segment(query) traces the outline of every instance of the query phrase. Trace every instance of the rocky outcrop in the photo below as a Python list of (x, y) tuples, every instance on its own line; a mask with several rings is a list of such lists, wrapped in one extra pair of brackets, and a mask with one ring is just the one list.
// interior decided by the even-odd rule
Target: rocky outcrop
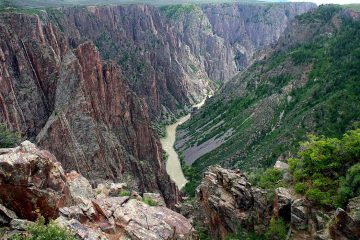
[(18, 217), (25, 218), (31, 220), (35, 220), (39, 213), (47, 219), (57, 217), (58, 209), (69, 204), (71, 199), (69, 189), (64, 172), (61, 166), (56, 160), (54, 156), (47, 151), (41, 151), (28, 141), (24, 141), (18, 148), (8, 149), (6, 153), (4, 150), (0, 156), (0, 202), (5, 206), (15, 212)]
[[(144, 200), (139, 194), (135, 193), (130, 196), (119, 197), (119, 192), (117, 197), (105, 196), (95, 198), (95, 193), (88, 180), (76, 172), (64, 173), (60, 163), (47, 151), (42, 151), (26, 140), (18, 147), (11, 149), (2, 149), (0, 157), (0, 227), (6, 226), (6, 237), (16, 233), (26, 233), (26, 229), (40, 216), (44, 216), (48, 220), (57, 218), (57, 223), (64, 227), (68, 227), (79, 239), (190, 239), (196, 238), (195, 232), (189, 220), (166, 207), (160, 194), (152, 193), (144, 193)], [(114, 192), (125, 185), (112, 183), (109, 188)], [(149, 199), (153, 200), (148, 206)]]
[(251, 186), (245, 175), (238, 170), (231, 170), (222, 168), (218, 166), (213, 166), (208, 168), (200, 185), (196, 191), (196, 202), (192, 212), (195, 222), (208, 232), (208, 234), (216, 239), (225, 239), (228, 234), (238, 233), (239, 227), (248, 231), (262, 234), (266, 232), (269, 226), (271, 219), (283, 219), (290, 227), (288, 235), (291, 239), (317, 239), (321, 240), (330, 239), (359, 239), (359, 225), (359, 198), (354, 198), (349, 201), (347, 212), (340, 208), (335, 211), (331, 209), (324, 209), (311, 202), (305, 198), (294, 195), (290, 189), (281, 187), (275, 189), (274, 197), (268, 198), (272, 195), (267, 194), (267, 191)]
[(0, 81), (2, 86), (0, 90), (0, 121), (6, 123), (10, 129), (17, 131), (31, 140), (36, 141), (38, 145), (52, 152), (68, 171), (75, 170), (91, 180), (93, 185), (106, 179), (127, 183), (135, 190), (142, 192), (158, 192), (164, 195), (168, 204), (173, 205), (178, 199), (178, 191), (166, 173), (159, 140), (150, 125), (147, 106), (129, 87), (127, 81), (114, 62), (104, 63), (94, 44), (90, 42), (80, 43), (79, 32), (70, 26), (66, 32), (62, 32), (59, 23), (51, 23), (49, 15), (44, 12), (40, 17), (21, 14), (1, 14), (0, 19), (0, 49), (4, 56), (0, 64)]
[(266, 195), (266, 191), (252, 187), (244, 174), (237, 170), (230, 170), (224, 169), (218, 166), (213, 166), (208, 169), (200, 186), (197, 188), (195, 209), (198, 211), (196, 218), (199, 222), (203, 223), (205, 229), (209, 229), (209, 234), (216, 239), (224, 239), (230, 233), (235, 233), (240, 225), (249, 230), (255, 229), (259, 232), (263, 232), (269, 223), (271, 218), (270, 211), (271, 206), (267, 200)]
[(126, 197), (112, 197), (108, 198), (95, 200), (88, 206), (93, 209), (94, 213), (91, 217), (83, 211), (83, 207), (77, 206), (61, 209), (61, 216), (56, 220), (62, 225), (68, 227), (73, 231), (82, 239), (91, 239), (92, 235), (99, 236), (105, 239), (158, 239), (191, 239), (195, 236), (195, 232), (188, 220), (180, 214), (176, 213), (165, 207), (155, 206), (150, 206), (140, 201)]
[(360, 223), (359, 219), (356, 220), (349, 216), (347, 212), (346, 212), (342, 209), (337, 209), (337, 210), (335, 214), (334, 220), (330, 226), (329, 232), (332, 239), (346, 240), (348, 239), (352, 240), (359, 239), (360, 237)]

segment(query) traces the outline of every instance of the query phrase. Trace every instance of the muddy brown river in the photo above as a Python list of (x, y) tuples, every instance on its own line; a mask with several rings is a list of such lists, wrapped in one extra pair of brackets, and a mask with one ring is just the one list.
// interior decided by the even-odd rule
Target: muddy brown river
[[(161, 139), (160, 138), (163, 150), (168, 154), (168, 158), (166, 164), (166, 169), (172, 180), (175, 182), (179, 189), (180, 189), (186, 185), (187, 181), (182, 170), (179, 157), (174, 148), (175, 141), (176, 137), (176, 130), (179, 125), (185, 122), (189, 119), (191, 115), (189, 114), (179, 119), (173, 124), (167, 126), (166, 129), (166, 137)], [(206, 98), (203, 101), (198, 104), (194, 105), (194, 107), (200, 108), (205, 102)]]

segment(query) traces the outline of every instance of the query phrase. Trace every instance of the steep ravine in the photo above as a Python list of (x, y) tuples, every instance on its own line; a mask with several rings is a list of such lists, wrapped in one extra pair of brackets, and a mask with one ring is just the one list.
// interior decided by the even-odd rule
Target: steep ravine
[(143, 5), (116, 6), (106, 7), (82, 7), (68, 8), (59, 13), (55, 11), (50, 14), (52, 18), (65, 32), (71, 29), (78, 32), (82, 39), (90, 39), (96, 44), (103, 58), (115, 61), (126, 75), (131, 88), (140, 96), (144, 98), (149, 107), (149, 114), (152, 119), (169, 120), (173, 115), (197, 102), (214, 89), (213, 82), (221, 83), (230, 79), (241, 69), (245, 67), (250, 63), (255, 52), (268, 47), (276, 42), (288, 24), (294, 17), (315, 7), (312, 3), (270, 4), (235, 4), (203, 5), (180, 5), (157, 8), (153, 6)]
[[(223, 82), (232, 77), (240, 66), (247, 66), (254, 51), (245, 54), (249, 57), (234, 60), (239, 49), (263, 49), (274, 43), (294, 17), (313, 8), (314, 4), (231, 4), (195, 6), (191, 11), (184, 11), (183, 6), (175, 6), (179, 14), (171, 15), (166, 8), (159, 9), (152, 6), (139, 5), (90, 7), (76, 7), (40, 10), (12, 9), (4, 10), (0, 15), (0, 116), (0, 121), (10, 129), (19, 132), (24, 139), (28, 139), (55, 154), (66, 170), (77, 170), (95, 184), (104, 180), (127, 182), (132, 188), (140, 192), (161, 192), (169, 205), (175, 204), (179, 198), (178, 189), (167, 174), (159, 138), (151, 126), (152, 121), (161, 119), (169, 120), (179, 111), (187, 108), (213, 90), (213, 81)], [(258, 28), (263, 29), (269, 38), (255, 35)], [(225, 34), (219, 30), (234, 33), (242, 30), (240, 35)], [(250, 12), (248, 18), (244, 18), (243, 11)], [(229, 25), (236, 18), (236, 26)]]
[(359, 105), (354, 103), (359, 101), (359, 77), (358, 58), (355, 49), (359, 48), (359, 13), (341, 8), (337, 6), (322, 6), (312, 12), (307, 13), (295, 19), (289, 26), (274, 48), (243, 72), (239, 74), (229, 82), (200, 110), (196, 112), (188, 122), (181, 126), (178, 134), (176, 146), (192, 169), (194, 173), (192, 185), (192, 194), (203, 173), (209, 165), (219, 164), (228, 168), (236, 167), (250, 172), (273, 166), (277, 160), (284, 161), (296, 154), (295, 150), (300, 142), (305, 140), (307, 134), (327, 135), (333, 137), (341, 136), (345, 131), (356, 125), (360, 118), (360, 112)]

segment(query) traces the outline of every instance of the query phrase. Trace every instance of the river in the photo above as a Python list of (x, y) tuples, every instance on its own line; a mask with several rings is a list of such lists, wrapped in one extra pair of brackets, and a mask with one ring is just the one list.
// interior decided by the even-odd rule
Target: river
[[(166, 170), (169, 175), (170, 175), (171, 179), (175, 182), (179, 189), (180, 189), (186, 185), (187, 181), (182, 170), (179, 157), (176, 151), (175, 150), (174, 146), (176, 138), (176, 130), (179, 125), (185, 122), (190, 118), (191, 114), (189, 114), (185, 116), (180, 118), (173, 124), (167, 126), (166, 129), (166, 137), (160, 139), (163, 149), (167, 154), (168, 156), (166, 164)], [(193, 106), (193, 107), (200, 108), (205, 102), (206, 98), (203, 98), (205, 99), (201, 102)]]

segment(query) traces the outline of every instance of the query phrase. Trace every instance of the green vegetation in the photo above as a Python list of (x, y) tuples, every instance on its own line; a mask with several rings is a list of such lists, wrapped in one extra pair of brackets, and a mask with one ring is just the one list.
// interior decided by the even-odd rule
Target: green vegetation
[(74, 240), (76, 239), (74, 235), (69, 231), (66, 229), (62, 228), (53, 221), (50, 221), (46, 226), (45, 221), (46, 220), (42, 217), (38, 217), (40, 218), (35, 222), (35, 224), (30, 226), (26, 229), (29, 234), (29, 235), (24, 236), (20, 234), (15, 235), (10, 239), (13, 240), (51, 240)]
[(355, 130), (351, 130), (344, 134), (342, 138), (329, 138), (322, 136), (309, 135), (309, 140), (301, 144), (301, 150), (298, 154), (300, 158), (295, 158), (289, 159), (290, 169), (294, 177), (296, 184), (294, 188), (296, 192), (305, 194), (308, 199), (318, 204), (328, 206), (337, 207), (339, 206), (344, 207), (350, 198), (360, 195), (360, 165), (359, 161), (360, 155), (360, 128)]
[(0, 124), (0, 148), (6, 148), (13, 147), (19, 142), (20, 138), (19, 134), (17, 134), (8, 130), (5, 124)]
[(175, 19), (179, 19), (180, 18), (186, 14), (190, 13), (195, 11), (197, 7), (193, 4), (185, 4), (181, 5), (174, 5), (164, 6), (159, 9), (167, 16), (167, 17)]
[(289, 228), (288, 224), (285, 223), (283, 219), (279, 218), (279, 219), (272, 218), (270, 222), (270, 224), (265, 234), (266, 239), (286, 239), (287, 233)]
[[(258, 168), (266, 168), (272, 166), (279, 157), (297, 153), (299, 142), (306, 140), (307, 132), (332, 137), (339, 137), (351, 127), (353, 123), (360, 120), (360, 67), (360, 23), (338, 15), (342, 20), (341, 28), (335, 28), (331, 21), (325, 22), (341, 10), (336, 6), (323, 6), (317, 10), (306, 14), (306, 18), (321, 19), (313, 22), (314, 36), (309, 40), (290, 48), (276, 52), (268, 59), (257, 62), (228, 84), (195, 115), (179, 128), (187, 132), (188, 141), (186, 147), (195, 146), (208, 141), (213, 138), (217, 139), (231, 130), (231, 134), (220, 147), (202, 156), (193, 163), (191, 168), (187, 167), (183, 170), (190, 181), (184, 189), (188, 193), (193, 193), (201, 178), (202, 173), (209, 165), (225, 163), (229, 166), (239, 167), (244, 171), (250, 172)], [(301, 16), (297, 27), (301, 30), (302, 26), (308, 27)], [(305, 192), (304, 185), (298, 184), (296, 188), (298, 192)], [(309, 197), (316, 197), (318, 193), (314, 191), (309, 193)], [(315, 184), (326, 184), (327, 179), (323, 179)], [(326, 28), (327, 34), (322, 34)]]
[(276, 219), (272, 218), (274, 219), (271, 219), (270, 224), (264, 235), (260, 235), (255, 233), (256, 232), (249, 231), (240, 227), (237, 229), (236, 233), (230, 234), (226, 237), (226, 240), (262, 240), (267, 239), (265, 240), (280, 239), (286, 239), (287, 233), (289, 226), (285, 223), (283, 219), (280, 218)]
[(236, 233), (230, 234), (224, 239), (229, 240), (263, 240), (266, 238), (262, 235), (259, 235), (253, 232), (250, 232), (240, 227), (239, 227)]
[(342, 7), (353, 10), (360, 12), (360, 4), (346, 4), (348, 5), (343, 5)]
[(129, 190), (123, 189), (119, 194), (119, 196), (131, 196), (131, 192)]
[(154, 200), (150, 198), (145, 198), (147, 197), (143, 198), (143, 202), (150, 206), (157, 206), (157, 202)]
[(279, 187), (285, 187), (285, 183), (283, 182), (283, 178), (284, 172), (280, 170), (272, 168), (269, 168), (264, 171), (261, 169), (254, 173), (249, 175), (249, 179), (252, 184), (259, 187), (267, 190), (268, 195), (268, 199), (273, 199), (275, 194), (275, 189)]
[(311, 23), (318, 22), (326, 23), (331, 20), (332, 17), (342, 9), (340, 5), (320, 5), (317, 9), (316, 11), (311, 11), (307, 13), (297, 16), (297, 20), (298, 19), (303, 23), (307, 23), (307, 24)]

